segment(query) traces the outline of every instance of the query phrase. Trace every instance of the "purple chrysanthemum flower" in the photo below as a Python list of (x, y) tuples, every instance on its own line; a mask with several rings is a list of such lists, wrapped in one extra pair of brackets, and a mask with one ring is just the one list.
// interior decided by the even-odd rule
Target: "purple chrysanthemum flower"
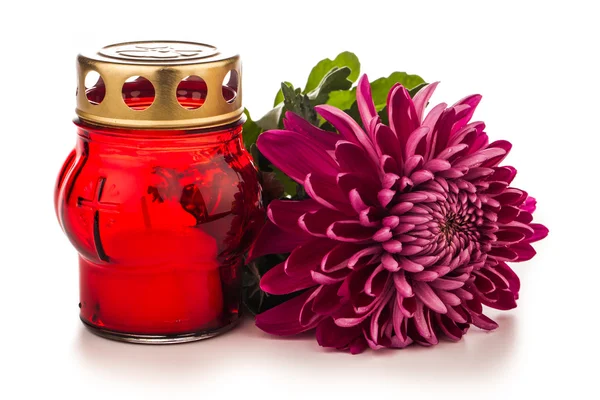
[(524, 191), (509, 186), (516, 174), (514, 167), (499, 165), (512, 147), (508, 141), (489, 142), (482, 122), (469, 122), (482, 96), (476, 95), (467, 97), (450, 107), (443, 103), (436, 106), (423, 118), (424, 110), (437, 84), (426, 86), (412, 100), (406, 88), (398, 84), (391, 89), (388, 98), (389, 126), (382, 124), (373, 104), (368, 79), (363, 75), (357, 87), (357, 101), (364, 129), (350, 117), (336, 108), (326, 105), (316, 107), (317, 112), (337, 129), (338, 134), (319, 129), (292, 113), (286, 113), (285, 130), (266, 131), (258, 139), (258, 148), (272, 163), (305, 188), (310, 199), (299, 201), (274, 201), (269, 205), (267, 222), (253, 248), (251, 257), (274, 253), (291, 253), (287, 260), (271, 269), (261, 280), (261, 288), (268, 293), (284, 294), (302, 291), (298, 296), (257, 316), (257, 327), (272, 334), (291, 335), (315, 328), (318, 344), (358, 353), (368, 346), (374, 349), (385, 347), (402, 348), (414, 342), (427, 346), (437, 344), (440, 336), (459, 341), (471, 324), (488, 331), (498, 326), (483, 313), (482, 305), (503, 310), (515, 308), (520, 284), (518, 277), (506, 263), (530, 260), (536, 253), (530, 244), (544, 238), (549, 231), (542, 225), (531, 222), (536, 201)]

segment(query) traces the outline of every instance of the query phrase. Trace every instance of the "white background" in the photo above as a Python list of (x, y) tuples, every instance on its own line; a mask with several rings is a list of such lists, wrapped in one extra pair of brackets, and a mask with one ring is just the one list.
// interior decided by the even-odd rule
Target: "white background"
[[(598, 153), (599, 31), (594, 1), (470, 1), (341, 1), (151, 1), (3, 2), (0, 6), (0, 369), (0, 397), (4, 399), (187, 398), (191, 399), (248, 398), (419, 398), (543, 398), (552, 395), (587, 398), (597, 397), (599, 250)], [(79, 51), (121, 41), (138, 39), (176, 39), (207, 42), (236, 48), (244, 59), (244, 102), (256, 117), (267, 111), (282, 79), (303, 86), (311, 66), (321, 59), (349, 49), (359, 55), (363, 68), (373, 79), (400, 70), (417, 73), (429, 81), (442, 80), (433, 102), (452, 102), (474, 91), (485, 95), (475, 117), (485, 121), (490, 138), (510, 140), (514, 146), (507, 162), (520, 170), (515, 184), (539, 199), (536, 219), (550, 227), (550, 237), (537, 245), (538, 257), (515, 267), (523, 282), (518, 309), (501, 314), (489, 312), (501, 324), (498, 330), (488, 334), (473, 328), (460, 343), (443, 343), (432, 349), (414, 347), (401, 351), (368, 351), (358, 356), (321, 350), (311, 335), (285, 341), (262, 334), (249, 318), (237, 330), (212, 340), (183, 345), (160, 347), (120, 344), (95, 337), (84, 329), (78, 318), (78, 283), (76, 254), (56, 222), (51, 198), (56, 174), (74, 144), (75, 56)]]

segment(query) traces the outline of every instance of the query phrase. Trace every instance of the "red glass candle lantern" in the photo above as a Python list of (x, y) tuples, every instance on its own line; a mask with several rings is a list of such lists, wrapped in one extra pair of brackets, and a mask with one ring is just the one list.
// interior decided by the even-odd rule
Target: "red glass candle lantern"
[[(242, 259), (263, 220), (257, 173), (241, 139), (243, 118), (241, 95), (241, 64), (238, 56), (226, 54), (209, 45), (184, 42), (137, 42), (108, 46), (96, 53), (78, 55), (77, 136), (76, 149), (69, 156), (58, 177), (55, 196), (56, 211), (60, 224), (79, 254), (81, 320), (95, 333), (118, 340), (148, 343), (175, 343), (210, 337), (233, 326), (239, 317)], [(89, 77), (97, 76), (90, 84)]]

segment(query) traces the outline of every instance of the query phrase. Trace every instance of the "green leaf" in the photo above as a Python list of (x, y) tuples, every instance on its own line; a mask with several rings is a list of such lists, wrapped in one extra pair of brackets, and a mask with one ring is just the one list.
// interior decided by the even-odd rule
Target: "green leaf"
[(281, 103), (268, 112), (260, 119), (255, 122), (263, 131), (274, 129), (278, 129), (281, 120), (284, 104)]
[(354, 88), (350, 90), (339, 90), (333, 91), (329, 94), (329, 98), (326, 103), (327, 104), (334, 106), (342, 110), (349, 110), (352, 104), (356, 102), (356, 88)]
[[(276, 106), (282, 102), (283, 102), (284, 99), (282, 90), (280, 88), (275, 98), (273, 106), (275, 107)], [(285, 81), (284, 83), (287, 85), (291, 86), (293, 85), (289, 82)]]
[(379, 78), (371, 83), (371, 90), (375, 106), (377, 111), (382, 110), (386, 105), (387, 97), (390, 90), (396, 83), (400, 83), (409, 91), (426, 82), (418, 75), (411, 75), (404, 72), (394, 72), (389, 77)]
[(284, 97), (284, 101), (283, 103), (286, 110), (292, 111), (312, 124), (316, 125), (318, 121), (317, 115), (307, 95), (302, 93), (299, 88), (295, 89), (290, 85), (282, 82), (281, 89)]
[(357, 102), (354, 102), (351, 107), (347, 110), (344, 111), (360, 125), (362, 126), (362, 122), (358, 108), (358, 106)]
[(341, 68), (348, 67), (351, 71), (348, 78), (351, 82), (355, 82), (357, 80), (360, 73), (360, 63), (357, 56), (353, 53), (349, 52), (342, 52), (333, 60), (327, 58), (320, 61), (311, 71), (304, 89), (303, 93), (308, 93), (316, 88), (328, 72), (329, 72), (335, 67)]
[(335, 67), (327, 73), (316, 88), (310, 91), (307, 95), (310, 100), (312, 105), (325, 104), (329, 98), (329, 94), (333, 91), (347, 90), (351, 88), (352, 83), (348, 78), (351, 73), (351, 69), (347, 67), (339, 68)]
[(262, 131), (260, 127), (253, 121), (248, 110), (245, 108), (244, 113), (247, 119), (243, 127), (243, 136), (244, 144), (246, 149), (250, 150), (251, 146), (256, 143), (258, 136)]
[(378, 116), (379, 115), (381, 119), (381, 123), (382, 123), (389, 126), (389, 119), (387, 107), (386, 105), (383, 109), (378, 112)]

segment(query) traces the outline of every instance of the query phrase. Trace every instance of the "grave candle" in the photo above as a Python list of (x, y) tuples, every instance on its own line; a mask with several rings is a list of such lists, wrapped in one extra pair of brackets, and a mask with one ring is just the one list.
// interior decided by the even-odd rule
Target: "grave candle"
[(81, 320), (95, 333), (112, 339), (145, 343), (176, 343), (209, 337), (233, 327), (239, 316), (242, 258), (263, 220), (257, 174), (241, 139), (243, 118), (239, 56), (221, 52), (212, 46), (186, 42), (135, 42), (108, 46), (92, 54), (78, 56), (77, 133), (76, 147), (66, 160), (57, 180), (55, 195), (56, 212), (61, 226), (79, 253)]

